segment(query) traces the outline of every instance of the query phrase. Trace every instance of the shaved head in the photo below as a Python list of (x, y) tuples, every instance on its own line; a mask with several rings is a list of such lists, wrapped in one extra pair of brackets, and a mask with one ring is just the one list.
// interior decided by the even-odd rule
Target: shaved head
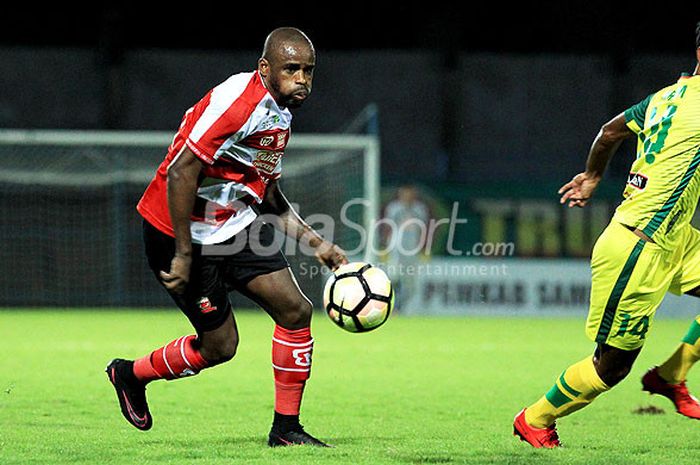
[(301, 106), (311, 92), (316, 58), (315, 50), (311, 41), (301, 30), (291, 27), (283, 27), (274, 30), (267, 36), (261, 57), (258, 61), (258, 71), (266, 87), (275, 100), (280, 106), (294, 108)]
[(310, 40), (301, 30), (291, 27), (282, 27), (274, 30), (268, 35), (265, 41), (262, 54), (262, 58), (272, 62), (276, 62), (281, 58), (294, 56), (302, 50), (310, 52), (315, 57), (314, 46)]

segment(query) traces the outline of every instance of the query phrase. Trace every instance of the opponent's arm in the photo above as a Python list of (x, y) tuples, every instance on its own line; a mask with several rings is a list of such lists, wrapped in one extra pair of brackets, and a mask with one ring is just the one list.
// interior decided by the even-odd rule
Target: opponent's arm
[(192, 243), (190, 227), (190, 217), (193, 209), (198, 183), (198, 177), (202, 168), (202, 162), (186, 147), (169, 167), (167, 177), (167, 194), (169, 211), (175, 235), (175, 254), (172, 260), (169, 272), (161, 271), (160, 276), (166, 288), (179, 294), (183, 293), (186, 285), (189, 280), (190, 269), (192, 258)]
[(334, 270), (340, 265), (348, 262), (345, 252), (338, 246), (326, 240), (322, 236), (303, 220), (293, 208), (280, 188), (279, 183), (275, 180), (268, 184), (264, 198), (259, 208), (262, 213), (275, 215), (277, 221), (275, 226), (289, 236), (301, 243), (306, 244), (315, 250), (316, 258), (323, 264)]
[(567, 202), (569, 207), (583, 207), (587, 204), (601, 179), (610, 159), (619, 147), (623, 140), (634, 135), (633, 131), (627, 127), (624, 112), (604, 124), (594, 140), (589, 153), (586, 165), (586, 171), (578, 174), (569, 182), (564, 185), (558, 191), (562, 196), (559, 202), (563, 204)]

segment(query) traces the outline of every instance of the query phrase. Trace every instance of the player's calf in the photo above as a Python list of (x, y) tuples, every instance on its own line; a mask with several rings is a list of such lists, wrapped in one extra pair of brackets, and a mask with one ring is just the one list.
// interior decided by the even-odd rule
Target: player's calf
[(286, 305), (279, 305), (280, 310), (276, 311), (274, 317), (275, 322), (281, 327), (290, 330), (299, 330), (310, 326), (313, 310), (312, 303), (300, 294), (297, 299), (287, 302)]
[(277, 325), (273, 334), (272, 351), (272, 361), (275, 384), (275, 412), (283, 415), (298, 416), (305, 383), (310, 377), (312, 361), (313, 343), (309, 327), (296, 330), (289, 330)]
[(313, 344), (309, 327), (293, 330), (286, 329), (277, 325), (273, 334), (272, 353), (272, 360), (275, 384), (275, 411), (273, 423), (268, 439), (268, 445), (272, 447), (295, 445), (309, 445), (327, 447), (329, 446), (305, 432), (299, 421), (299, 412), (305, 385), (310, 376), (312, 360)]
[(196, 336), (190, 335), (181, 337), (141, 358), (134, 361), (133, 372), (137, 379), (145, 383), (159, 379), (171, 380), (198, 374), (203, 369), (210, 366), (209, 362), (203, 357), (195, 344)]
[(199, 351), (201, 355), (208, 363), (210, 367), (216, 365), (230, 361), (236, 355), (238, 343), (238, 335), (234, 332), (233, 334), (217, 332), (207, 332), (202, 335)]

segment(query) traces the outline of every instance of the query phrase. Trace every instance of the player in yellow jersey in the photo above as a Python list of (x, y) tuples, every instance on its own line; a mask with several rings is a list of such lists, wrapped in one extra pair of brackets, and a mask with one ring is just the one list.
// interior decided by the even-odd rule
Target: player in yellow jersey
[[(560, 446), (554, 421), (586, 406), (599, 395), (617, 384), (628, 374), (648, 335), (654, 314), (667, 291), (700, 297), (700, 232), (690, 225), (700, 194), (700, 22), (696, 30), (696, 66), (693, 75), (685, 75), (676, 83), (660, 90), (606, 123), (593, 142), (584, 172), (578, 174), (560, 189), (561, 201), (570, 207), (585, 207), (600, 181), (609, 160), (625, 138), (637, 135), (637, 157), (632, 165), (621, 203), (608, 226), (598, 239), (593, 249), (591, 263), (592, 274), (591, 301), (585, 332), (597, 345), (594, 354), (568, 367), (546, 394), (514, 418), (514, 433), (535, 447), (551, 448)], [(698, 316), (674, 354), (663, 364), (648, 371), (642, 379), (643, 390), (668, 397), (674, 404), (678, 412), (690, 418), (700, 419), (700, 404), (687, 390), (685, 382), (687, 372), (700, 357), (700, 316)]]

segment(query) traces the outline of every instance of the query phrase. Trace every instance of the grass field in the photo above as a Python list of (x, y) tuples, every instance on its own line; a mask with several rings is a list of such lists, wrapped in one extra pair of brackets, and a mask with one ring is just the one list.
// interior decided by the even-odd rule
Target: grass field
[[(314, 367), (303, 405), (302, 422), (311, 433), (336, 445), (335, 449), (294, 448), (270, 449), (264, 444), (272, 417), (273, 393), (270, 353), (271, 321), (258, 311), (238, 314), (241, 343), (235, 360), (190, 379), (153, 383), (148, 391), (155, 426), (148, 433), (135, 430), (120, 415), (113, 390), (102, 370), (112, 356), (136, 357), (191, 330), (179, 311), (0, 310), (0, 464), (502, 464), (697, 464), (700, 456), (700, 424), (676, 415), (665, 398), (652, 398), (640, 391), (639, 378), (647, 367), (664, 359), (687, 329), (688, 321), (658, 320), (631, 376), (588, 409), (560, 421), (559, 432), (565, 447), (558, 450), (538, 451), (512, 437), (512, 417), (523, 407), (546, 391), (565, 367), (591, 351), (593, 345), (584, 338), (580, 319), (443, 319), (393, 318), (375, 333), (346, 334), (319, 313), (312, 324), (315, 338)], [(662, 415), (636, 415), (632, 410), (651, 403), (667, 411)], [(689, 384), (700, 392), (700, 369), (690, 375)]]

